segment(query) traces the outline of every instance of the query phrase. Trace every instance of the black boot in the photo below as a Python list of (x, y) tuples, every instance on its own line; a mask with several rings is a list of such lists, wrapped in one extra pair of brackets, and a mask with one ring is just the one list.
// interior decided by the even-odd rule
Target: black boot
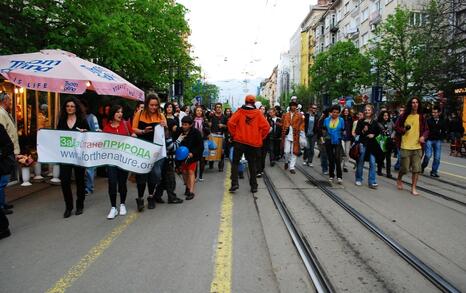
[(191, 192), (190, 193), (187, 197), (186, 195), (186, 200), (192, 200), (195, 196), (195, 194)]
[(148, 207), (148, 209), (154, 209), (156, 205), (155, 198), (153, 197), (147, 197)]
[(143, 198), (138, 198), (136, 199), (138, 212), (142, 212), (144, 209), (144, 202)]

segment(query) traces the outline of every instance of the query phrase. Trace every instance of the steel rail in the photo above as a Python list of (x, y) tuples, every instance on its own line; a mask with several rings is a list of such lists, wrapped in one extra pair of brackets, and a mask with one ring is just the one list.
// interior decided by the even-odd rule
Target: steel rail
[[(458, 204), (464, 206), (466, 206), (466, 202), (453, 198), (438, 192), (431, 190), (426, 187), (421, 186), (417, 183), (416, 188), (420, 190), (428, 193), (434, 196), (442, 198), (448, 201), (450, 201)], [(453, 186), (462, 188), (466, 188), (460, 185), (447, 181), (439, 179), (433, 179), (433, 180), (441, 182), (445, 184)], [(405, 184), (409, 186), (412, 186), (412, 184), (406, 180), (402, 180), (403, 184)], [(390, 179), (397, 182), (397, 178), (395, 176), (386, 179)], [(369, 168), (365, 166), (364, 169), (368, 171)], [(356, 165), (354, 161), (352, 161), (353, 164)], [(426, 177), (428, 176), (424, 176), (422, 177)]]
[(274, 203), (286, 227), (299, 254), (318, 293), (330, 293), (335, 292), (323, 269), (309, 244), (304, 236), (297, 227), (296, 222), (277, 191), (275, 186), (266, 173), (264, 171), (263, 177), (265, 184)]
[(300, 166), (295, 166), (310, 182), (321, 190), (367, 228), (382, 240), (406, 261), (443, 292), (460, 293), (458, 289), (448, 281), (437, 273), (413, 254), (396, 241), (383, 232), (380, 228), (347, 203), (334, 192), (322, 184)]

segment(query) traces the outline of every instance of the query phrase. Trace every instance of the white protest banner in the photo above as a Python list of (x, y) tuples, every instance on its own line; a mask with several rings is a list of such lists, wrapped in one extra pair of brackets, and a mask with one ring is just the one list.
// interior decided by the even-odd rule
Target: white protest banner
[(168, 157), (167, 156), (166, 149), (165, 132), (165, 128), (160, 125), (158, 125), (154, 127), (154, 141), (153, 141), (156, 146), (155, 153), (156, 161), (162, 158)]
[(93, 167), (105, 165), (113, 165), (129, 171), (142, 174), (150, 172), (155, 162), (163, 158), (160, 151), (161, 145), (154, 144), (133, 137), (99, 132), (86, 132), (68, 131), (45, 129), (39, 129), (37, 136), (38, 161), (42, 163), (56, 163), (71, 164), (86, 167)]

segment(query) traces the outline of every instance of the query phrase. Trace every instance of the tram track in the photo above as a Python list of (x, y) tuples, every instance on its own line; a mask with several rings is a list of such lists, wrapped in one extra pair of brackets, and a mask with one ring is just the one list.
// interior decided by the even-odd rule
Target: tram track
[(280, 195), (275, 186), (266, 173), (264, 173), (263, 176), (264, 182), (271, 197), (275, 205), (298, 252), (305, 266), (311, 280), (317, 292), (322, 293), (332, 293), (336, 291), (333, 287), (321, 265), (304, 234), (300, 230), (295, 220)]
[[(438, 197), (448, 201), (453, 202), (464, 207), (466, 207), (466, 202), (457, 199), (425, 187), (418, 182), (416, 188), (421, 191), (425, 192), (436, 197)], [(466, 191), (466, 186), (463, 186), (459, 184), (445, 180), (439, 179), (433, 179), (433, 180), (452, 186), (460, 188)], [(410, 182), (406, 180), (402, 180), (403, 184), (410, 186), (413, 186)], [(386, 178), (391, 180), (396, 182), (397, 179), (395, 175), (391, 178)], [(369, 169), (366, 165), (364, 168), (365, 170), (369, 170)], [(355, 161), (351, 161), (352, 164), (356, 165)], [(427, 176), (422, 176), (427, 178), (431, 179)], [(454, 192), (456, 191), (451, 191)]]
[(297, 170), (299, 170), (311, 184), (317, 187), (326, 195), (339, 205), (354, 218), (391, 248), (395, 252), (433, 284), (440, 290), (443, 292), (460, 292), (456, 287), (426, 264), (396, 241), (389, 236), (375, 224), (354, 208), (345, 201), (330, 188), (315, 178), (301, 166), (296, 166)]

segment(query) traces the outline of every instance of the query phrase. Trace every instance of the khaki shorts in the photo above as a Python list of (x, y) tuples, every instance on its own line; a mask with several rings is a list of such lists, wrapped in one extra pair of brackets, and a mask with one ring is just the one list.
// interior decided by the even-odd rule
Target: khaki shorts
[(413, 173), (421, 173), (421, 165), (422, 153), (422, 149), (415, 150), (411, 150), (401, 149), (400, 152), (400, 171), (398, 171), (402, 174), (406, 174), (410, 171)]

